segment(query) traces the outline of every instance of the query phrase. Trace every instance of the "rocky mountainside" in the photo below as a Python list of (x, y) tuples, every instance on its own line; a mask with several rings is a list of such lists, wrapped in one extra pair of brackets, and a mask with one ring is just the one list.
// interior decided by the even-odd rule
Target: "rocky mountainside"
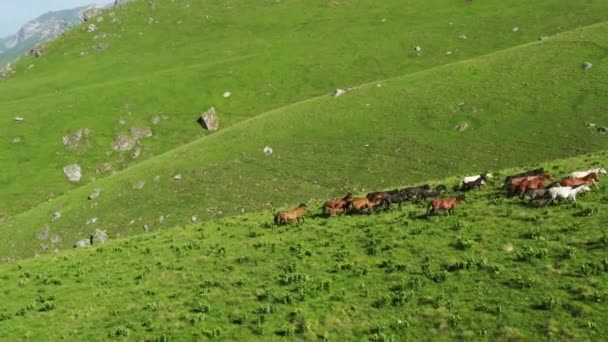
[(83, 12), (99, 6), (97, 5), (92, 5), (59, 11), (48, 12), (24, 24), (18, 32), (10, 36), (4, 38), (0, 38), (0, 65), (7, 63), (18, 57), (38, 44), (52, 40), (71, 28), (83, 21)]

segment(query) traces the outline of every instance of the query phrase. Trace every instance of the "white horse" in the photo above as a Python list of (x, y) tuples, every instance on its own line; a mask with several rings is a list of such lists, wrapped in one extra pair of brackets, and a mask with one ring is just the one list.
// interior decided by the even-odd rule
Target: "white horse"
[(488, 172), (486, 172), (479, 175), (471, 176), (469, 176), (462, 178), (459, 184), (459, 187), (461, 187), (465, 184), (467, 183), (471, 183), (478, 180), (479, 178), (483, 178), (484, 182), (491, 178), (492, 178), (492, 174)]
[(546, 206), (551, 203), (556, 199), (562, 199), (571, 200), (576, 203), (576, 196), (579, 192), (583, 192), (590, 191), (589, 185), (583, 185), (576, 188), (568, 187), (555, 187), (547, 189), (549, 193), (547, 197), (550, 198), (545, 205)]
[(584, 171), (579, 171), (573, 172), (568, 175), (568, 178), (583, 178), (590, 174), (591, 173), (595, 173), (599, 175), (602, 174), (604, 175), (608, 174), (608, 172), (603, 168), (594, 168), (596, 169), (592, 169)]

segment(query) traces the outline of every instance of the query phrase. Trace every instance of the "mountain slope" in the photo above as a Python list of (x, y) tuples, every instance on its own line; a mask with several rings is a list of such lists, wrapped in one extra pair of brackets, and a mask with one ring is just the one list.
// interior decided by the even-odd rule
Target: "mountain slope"
[[(104, 245), (0, 265), (0, 335), (1, 339), (90, 340), (113, 339), (146, 340), (259, 340), (310, 339), (350, 341), (431, 340), (597, 340), (608, 333), (606, 322), (608, 292), (606, 286), (608, 237), (602, 228), (607, 224), (607, 186), (578, 197), (578, 202), (538, 208), (516, 198), (507, 201), (496, 187), (506, 175), (520, 170), (502, 170), (495, 184), (470, 193), (451, 218), (445, 215), (424, 220), (425, 204), (406, 204), (404, 210), (326, 219), (314, 217), (321, 200), (312, 202), (313, 209), (302, 226), (271, 227), (272, 213), (268, 211), (212, 221), (126, 239), (112, 239)], [(607, 161), (608, 153), (601, 153), (541, 164), (557, 177)], [(454, 178), (440, 181), (451, 186), (457, 182)], [(50, 235), (40, 241), (49, 243)]]
[[(120, 9), (108, 11), (94, 32), (86, 32), (88, 24), (81, 26), (49, 45), (44, 58), (26, 58), (16, 65), (16, 74), (0, 84), (1, 119), (7, 125), (0, 125), (1, 142), (0, 161), (5, 167), (0, 177), (0, 216), (11, 216), (106, 175), (98, 171), (107, 162), (117, 171), (206, 135), (194, 121), (201, 112), (215, 105), (224, 128), (261, 113), (344, 87), (418, 71), (514, 46), (576, 27), (605, 20), (606, 1), (590, 0), (584, 5), (551, 0), (522, 3), (518, 1), (453, 2), (439, 1), (385, 1), (380, 4), (370, 1), (347, 2), (305, 1), (274, 2), (238, 0), (229, 4), (210, 1), (180, 1), (135, 2)], [(132, 127), (151, 128), (154, 137), (139, 140), (139, 145), (129, 152), (112, 151), (112, 142), (118, 133), (128, 133)], [(85, 128), (91, 133), (83, 149), (75, 153), (63, 147), (62, 139)], [(83, 178), (79, 184), (70, 184), (62, 173), (62, 167), (77, 162), (83, 167)], [(155, 116), (168, 118), (155, 125), (150, 122)], [(14, 117), (25, 117), (24, 123), (14, 123)], [(138, 146), (141, 150), (137, 159), (131, 155)], [(226, 90), (233, 94), (228, 99), (221, 96)], [(414, 49), (417, 45), (422, 49), (418, 55)]]
[[(237, 124), (172, 151), (150, 159), (105, 179), (101, 179), (6, 221), (1, 226), (0, 254), (12, 257), (29, 256), (55, 248), (68, 247), (99, 226), (113, 235), (137, 234), (149, 230), (163, 229), (186, 223), (195, 215), (200, 219), (264, 209), (319, 198), (339, 195), (354, 189), (379, 189), (398, 184), (410, 184), (432, 178), (478, 172), (526, 163), (532, 163), (608, 148), (607, 138), (586, 124), (606, 125), (606, 102), (600, 100), (608, 88), (606, 61), (608, 57), (608, 23), (603, 23), (561, 34), (548, 40), (400, 77), (363, 85), (337, 98), (327, 95), (275, 110)], [(40, 230), (47, 230), (61, 238), (61, 243), (41, 247), (34, 237)], [(97, 200), (86, 200), (96, 187), (102, 190)], [(581, 67), (582, 61), (593, 61), (594, 67), (586, 72)], [(270, 157), (261, 151), (266, 144), (275, 150)], [(61, 218), (53, 223), (50, 218), (54, 212), (61, 212)], [(459, 133), (454, 126), (465, 123), (469, 128)], [(175, 182), (174, 175), (182, 174), (181, 180)], [(97, 223), (86, 224), (91, 218), (97, 218)]]

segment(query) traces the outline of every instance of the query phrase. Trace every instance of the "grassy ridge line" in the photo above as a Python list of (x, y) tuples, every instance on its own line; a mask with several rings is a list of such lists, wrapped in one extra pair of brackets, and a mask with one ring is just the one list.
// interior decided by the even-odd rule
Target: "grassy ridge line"
[[(91, 339), (128, 337), (134, 339), (201, 339), (278, 340), (290, 337), (350, 340), (423, 339), (490, 339), (499, 340), (556, 338), (574, 340), (596, 339), (606, 334), (606, 267), (605, 254), (608, 242), (601, 228), (607, 221), (608, 188), (604, 186), (579, 198), (578, 205), (566, 204), (544, 208), (530, 207), (518, 199), (506, 200), (492, 188), (468, 193), (468, 201), (457, 208), (456, 215), (419, 219), (426, 205), (407, 204), (403, 210), (325, 219), (309, 217), (303, 226), (269, 227), (273, 212), (267, 211), (211, 221), (135, 237), (112, 239), (104, 246), (62, 252), (0, 266), (0, 338)], [(607, 151), (543, 164), (554, 174), (562, 174), (607, 161)], [(522, 169), (501, 169), (499, 178)], [(458, 178), (441, 179), (441, 183), (454, 184)]]
[[(154, 229), (182, 224), (194, 214), (201, 219), (215, 216), (221, 211), (229, 214), (297, 202), (309, 198), (329, 196), (354, 189), (384, 188), (393, 184), (411, 183), (445, 175), (474, 172), (580, 153), (580, 150), (600, 150), (606, 148), (606, 139), (584, 128), (584, 119), (601, 123), (604, 103), (596, 100), (606, 86), (601, 61), (606, 52), (584, 41), (604, 45), (606, 26), (602, 25), (571, 33), (578, 39), (571, 42), (564, 36), (503, 55), (490, 56), (473, 65), (460, 65), (385, 83), (380, 87), (360, 89), (338, 98), (322, 98), (251, 122), (239, 129), (228, 129), (203, 139), (188, 149), (179, 149), (108, 180), (92, 184), (3, 224), (12, 235), (4, 235), (1, 250), (12, 256), (33, 254), (37, 247), (30, 240), (37, 230), (48, 226), (52, 232), (61, 236), (63, 246), (70, 246), (76, 236), (86, 236), (93, 227), (83, 225), (90, 217), (100, 217), (98, 225), (114, 234), (138, 234), (144, 224)], [(592, 72), (582, 73), (580, 60), (600, 60)], [(89, 202), (84, 199), (98, 185), (104, 192), (99, 201)], [(462, 134), (452, 128), (462, 120), (468, 121), (472, 127)], [(275, 147), (275, 154), (269, 158), (260, 153), (265, 143)], [(49, 217), (56, 210), (61, 210), (64, 216), (57, 223), (49, 223)], [(147, 181), (143, 190), (130, 190), (138, 181)], [(472, 80), (465, 83), (444, 83), (445, 79), (466, 80), (472, 76)], [(176, 172), (184, 175), (182, 181), (176, 183), (171, 179)], [(502, 81), (490, 89), (485, 85), (496, 78)], [(531, 123), (529, 117), (550, 117), (550, 121), (535, 120)], [(369, 121), (370, 115), (379, 116), (382, 120)], [(551, 69), (539, 69), (537, 65), (548, 65)], [(535, 80), (524, 87), (523, 80)], [(464, 99), (468, 102), (462, 106), (458, 104)], [(522, 156), (521, 147), (525, 147), (526, 154)]]
[[(224, 127), (256, 114), (317, 94), (328, 93), (334, 88), (423, 69), (458, 59), (464, 59), (531, 40), (563, 30), (601, 20), (605, 2), (594, 0), (583, 6), (565, 3), (555, 8), (554, 1), (546, 1), (523, 4), (495, 1), (469, 5), (460, 2), (430, 1), (409, 3), (406, 10), (401, 1), (386, 1), (380, 6), (366, 2), (329, 4), (324, 1), (279, 3), (235, 1), (229, 5), (212, 2), (158, 2), (156, 11), (151, 11), (146, 2), (135, 3), (115, 13), (122, 23), (113, 25), (108, 14), (95, 33), (85, 33), (85, 25), (48, 46), (48, 55), (41, 59), (25, 58), (17, 66), (17, 75), (1, 84), (0, 101), (30, 96), (34, 93), (57, 93), (56, 97), (11, 104), (3, 112), (10, 123), (15, 115), (24, 116), (33, 124), (0, 126), (0, 135), (9, 147), (0, 150), (0, 160), (7, 166), (0, 178), (3, 188), (0, 198), (0, 217), (14, 214), (78, 186), (66, 182), (59, 168), (76, 161), (80, 162), (85, 172), (83, 183), (102, 176), (93, 173), (102, 163), (109, 162), (121, 169), (198, 137), (202, 134), (192, 122), (193, 115), (213, 105), (221, 112)], [(144, 141), (141, 156), (135, 160), (126, 153), (106, 154), (114, 135), (128, 128), (117, 125), (119, 117), (126, 117), (129, 125), (150, 125), (151, 115), (170, 114), (171, 119), (163, 122), (154, 138)], [(68, 154), (60, 144), (61, 136), (84, 127), (94, 128), (91, 140), (93, 148), (84, 155)], [(191, 69), (145, 78), (156, 70), (199, 63), (203, 60), (221, 60), (252, 54), (256, 57), (196, 73)], [(140, 74), (141, 80), (102, 88), (74, 90), (70, 88), (121, 78)], [(103, 52), (93, 51), (92, 45), (109, 43), (109, 49)], [(19, 147), (9, 143), (16, 135), (25, 138)], [(513, 18), (517, 18), (521, 31), (511, 32)], [(416, 45), (423, 45), (422, 56), (417, 56), (413, 50)], [(228, 89), (235, 95), (225, 100), (220, 94)], [(105, 38), (93, 39), (96, 34), (110, 34)], [(458, 35), (467, 33), (468, 40), (459, 40)], [(543, 13), (543, 21), (537, 20), (535, 13)], [(149, 25), (150, 16), (160, 22)], [(454, 52), (450, 57), (444, 54), (448, 49)], [(203, 15), (210, 15), (209, 20), (202, 21)], [(20, 177), (29, 181), (12, 181)], [(82, 51), (90, 53), (80, 58)]]

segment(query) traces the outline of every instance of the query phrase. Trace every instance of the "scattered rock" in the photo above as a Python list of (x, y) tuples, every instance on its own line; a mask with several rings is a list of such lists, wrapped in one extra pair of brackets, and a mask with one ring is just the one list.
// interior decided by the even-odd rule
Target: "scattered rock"
[(93, 218), (89, 218), (86, 222), (87, 225), (94, 224), (97, 222), (98, 218), (96, 217), (91, 217)]
[(110, 44), (106, 43), (100, 43), (93, 46), (93, 50), (98, 51), (96, 52), (101, 52), (105, 51), (110, 48)]
[(98, 16), (102, 13), (101, 9), (95, 8), (91, 8), (93, 9), (89, 9), (83, 12), (83, 21), (87, 22)]
[(452, 55), (452, 51), (448, 51), (447, 50), (446, 55)]
[(20, 137), (16, 137), (14, 138), (10, 141), (14, 144), (20, 143), (22, 140), (22, 138)]
[(608, 128), (604, 127), (601, 127), (597, 128), (597, 131), (601, 134), (606, 134), (608, 132)]
[(582, 65), (583, 70), (586, 70), (584, 71), (591, 69), (593, 65), (591, 64), (593, 63), (588, 62), (584, 62)]
[(97, 23), (100, 23), (104, 21), (104, 18), (102, 17), (98, 17), (96, 20)]
[(10, 63), (7, 63), (7, 64), (1, 67), (0, 68), (0, 78), (6, 79), (7, 78), (14, 74), (15, 72)]
[(227, 98), (231, 96), (231, 92), (227, 92), (229, 91), (225, 92), (224, 91), (223, 96), (225, 98)]
[(44, 53), (44, 52), (41, 48), (37, 47), (34, 47), (36, 48), (32, 48), (29, 52), (30, 57), (31, 56), (38, 57), (42, 57)]
[(419, 46), (417, 46), (414, 48), (415, 52), (421, 52), (422, 48)]
[(119, 120), (119, 124), (121, 125), (125, 125), (126, 124), (126, 120), (125, 119), (121, 117)]
[(56, 244), (61, 242), (61, 238), (57, 235), (52, 235), (50, 239), (53, 244)]
[(149, 226), (146, 224), (144, 224), (143, 227), (144, 232), (149, 232)]
[(88, 128), (84, 128), (78, 130), (75, 132), (62, 137), (62, 141), (64, 146), (70, 151), (82, 153), (88, 148), (89, 144), (88, 138), (89, 138), (91, 132)]
[(89, 26), (88, 24), (86, 31), (90, 33), (91, 32), (93, 32), (97, 30), (97, 29), (96, 25), (92, 24), (90, 24)]
[(119, 133), (114, 139), (113, 149), (119, 151), (127, 151), (132, 149), (135, 145), (137, 141), (137, 140), (126, 134), (123, 133)]
[(23, 122), (26, 120), (22, 117), (15, 117), (14, 120), (19, 123), (22, 122)]
[(141, 149), (140, 148), (136, 148), (134, 152), (132, 154), (132, 158), (136, 159), (137, 158), (139, 157), (141, 153)]
[(84, 51), (82, 51), (81, 53), (80, 51), (80, 56), (83, 57), (87, 55), (88, 55), (88, 53)]
[(271, 155), (273, 153), (273, 149), (271, 147), (267, 146), (265, 146), (265, 148), (263, 150), (264, 154), (267, 156)]
[(101, 193), (101, 189), (99, 188), (95, 188), (93, 192), (88, 196), (88, 199), (91, 200), (97, 199), (100, 195)]
[(466, 35), (462, 34), (461, 36), (460, 34), (458, 38), (461, 40), (466, 40), (468, 39)]
[(90, 240), (91, 244), (95, 245), (98, 244), (104, 244), (108, 240), (108, 236), (105, 230), (96, 229), (94, 233), (91, 237)]
[(347, 88), (341, 89), (343, 88), (338, 88), (333, 92), (333, 96), (336, 97), (343, 95), (352, 89), (353, 88)]
[(82, 170), (79, 164), (71, 164), (66, 166), (63, 169), (64, 174), (65, 174), (69, 181), (73, 182), (77, 182), (81, 179), (82, 175)]
[(51, 221), (53, 222), (57, 220), (61, 217), (61, 213), (59, 212), (54, 212), (51, 216)]
[(158, 125), (160, 123), (161, 119), (162, 118), (158, 115), (154, 115), (151, 120), (153, 125)]
[(151, 137), (153, 134), (150, 128), (144, 127), (131, 127), (131, 129), (130, 129), (132, 137), (136, 140), (147, 137)]
[(139, 190), (144, 188), (145, 184), (145, 182), (143, 181), (139, 181), (141, 182), (137, 182), (133, 187), (135, 189)]
[(91, 245), (91, 239), (89, 238), (85, 239), (83, 239), (76, 242), (74, 246), (74, 248), (81, 248), (86, 247)]
[(519, 27), (513, 27), (512, 32), (516, 32), (519, 31)]
[(48, 226), (44, 228), (45, 229), (41, 231), (37, 233), (36, 234), (36, 238), (39, 240), (46, 240), (49, 236), (49, 228)]
[(98, 168), (98, 172), (105, 173), (112, 171), (112, 166), (111, 164), (106, 162), (107, 163), (104, 163)]
[(181, 174), (178, 174), (174, 175), (173, 179), (176, 181), (177, 181), (181, 180), (182, 176)]
[(456, 125), (455, 128), (458, 132), (461, 132), (465, 130), (469, 127), (468, 123), (463, 123)]
[(538, 40), (541, 41), (547, 40), (549, 37), (544, 35), (540, 35), (542, 36), (539, 36)]
[(219, 119), (217, 115), (216, 111), (214, 107), (211, 107), (210, 109), (205, 112), (202, 113), (198, 120), (197, 120), (202, 127), (210, 131), (216, 131), (219, 127)]
[(596, 126), (596, 124), (594, 123), (588, 123), (588, 127), (592, 128)]
[(197, 220), (197, 216), (193, 215), (191, 217), (191, 222), (196, 222)]

